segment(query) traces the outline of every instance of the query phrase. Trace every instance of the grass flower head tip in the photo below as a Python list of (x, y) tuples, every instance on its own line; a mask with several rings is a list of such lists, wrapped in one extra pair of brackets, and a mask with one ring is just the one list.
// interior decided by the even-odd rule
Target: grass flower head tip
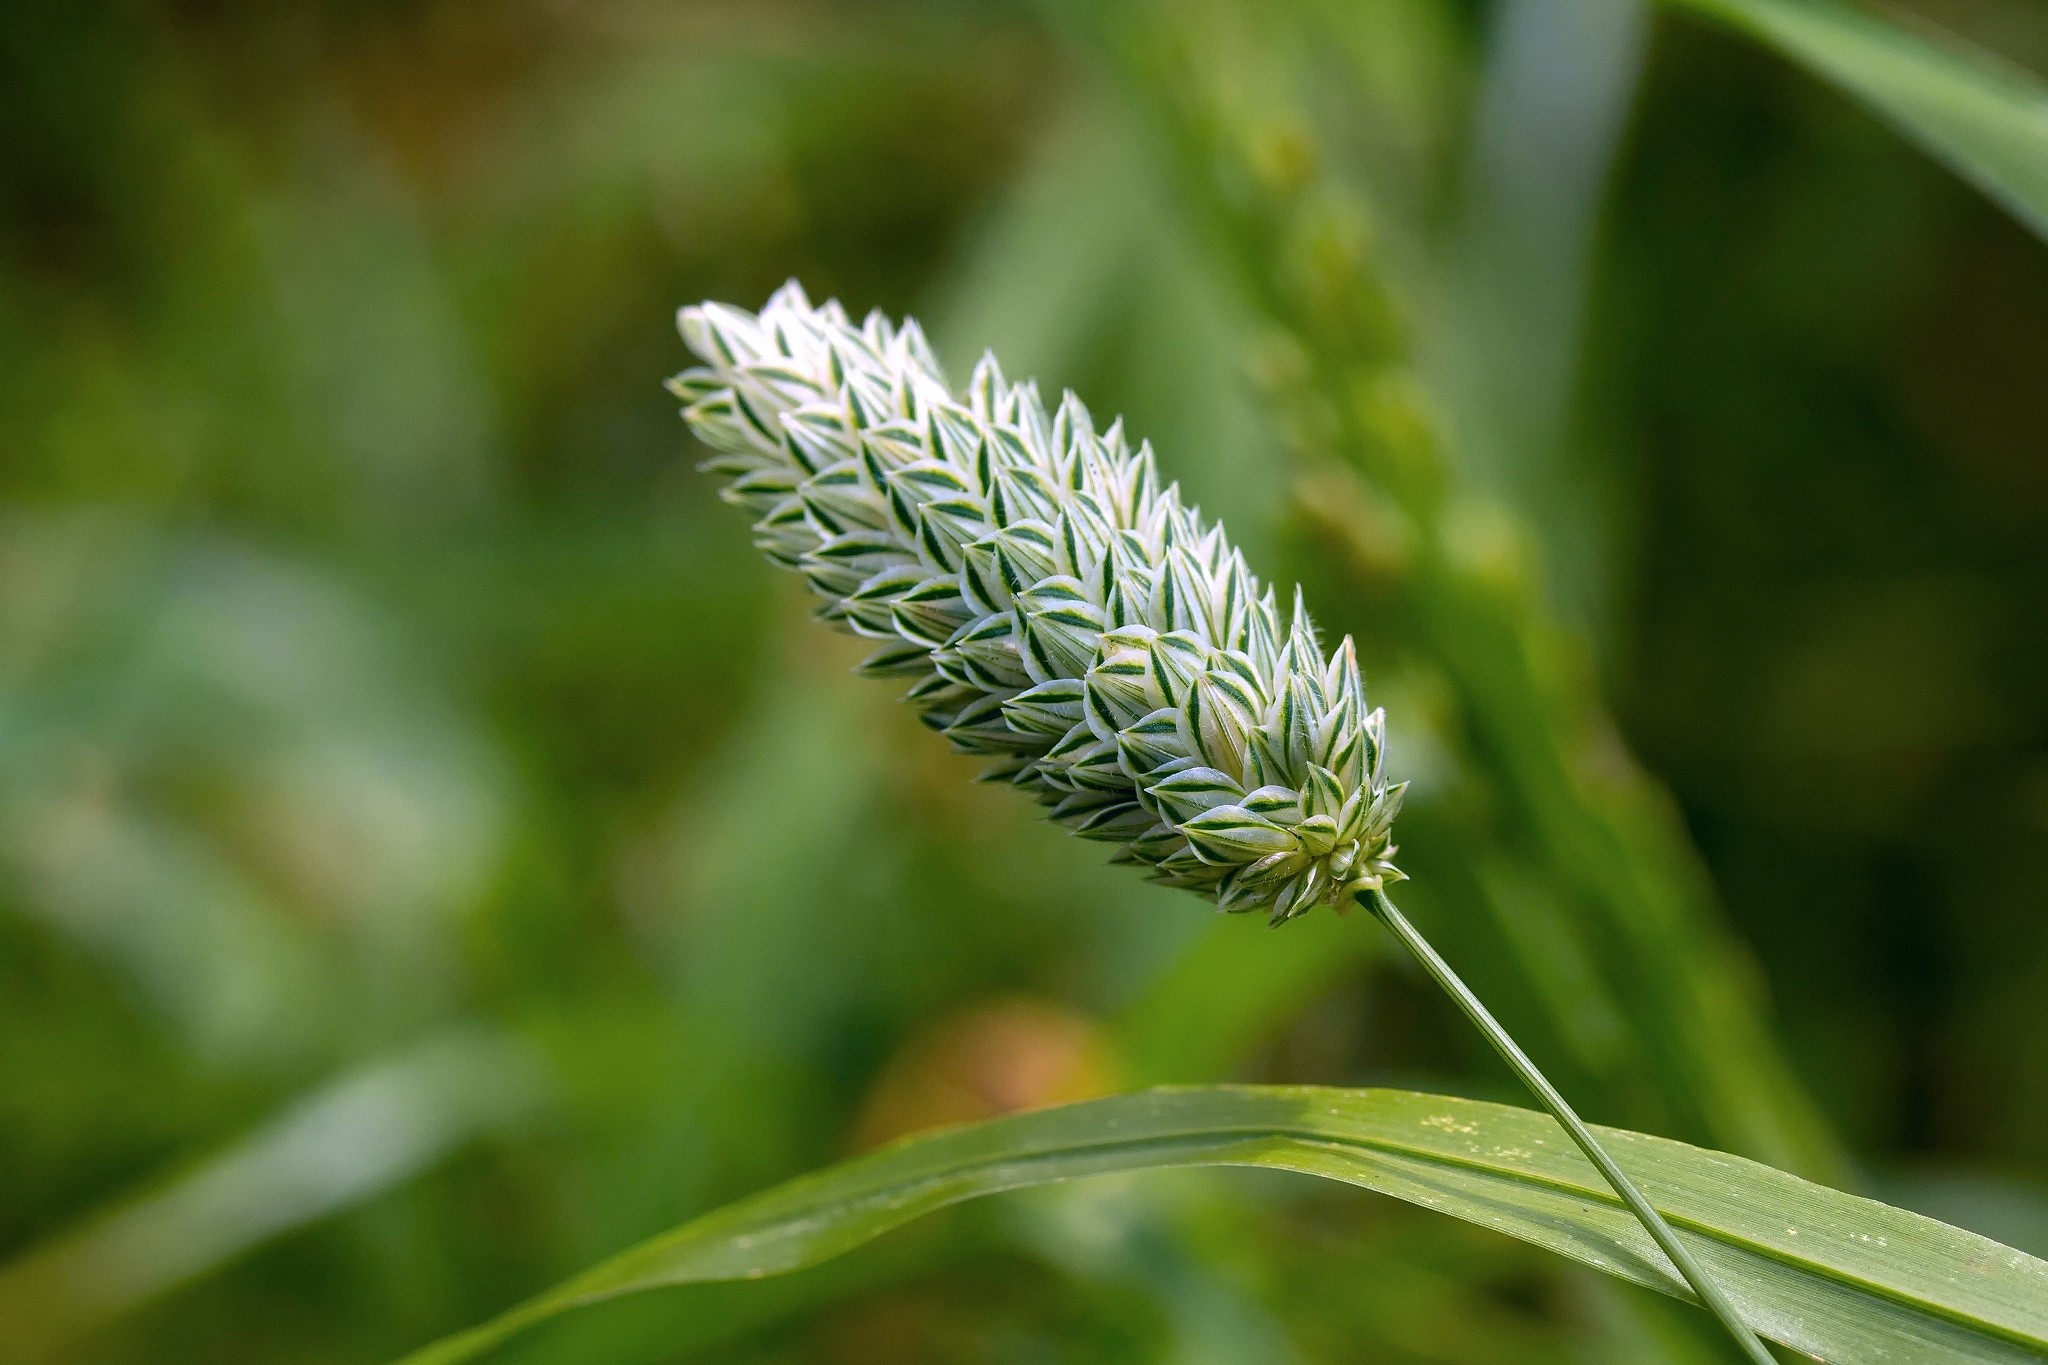
[(917, 323), (871, 314), (857, 326), (835, 301), (814, 307), (792, 281), (758, 315), (713, 302), (681, 310), (681, 335), (703, 363), (670, 381), (691, 430), (716, 453), (703, 467), (727, 479), (722, 495), (755, 515), (755, 544), (773, 561), (803, 574), (823, 601), (821, 618), (879, 643), (861, 671), (911, 679), (908, 701), (958, 749), (993, 759), (986, 775), (1029, 791), (1068, 829), (1119, 846), (1114, 857), (1235, 911), (1267, 910), (1275, 923), (1399, 879), (1389, 835), (1405, 787), (1383, 781), (1384, 712), (1368, 709), (1352, 640), (1325, 656), (1298, 591), (1286, 618), (1225, 535), (1158, 478), (1150, 446), (1131, 447), (1119, 421), (1100, 431), (1072, 392), (1049, 414), (1033, 383), (1008, 383), (992, 355), (980, 361), (963, 394), (950, 389)]

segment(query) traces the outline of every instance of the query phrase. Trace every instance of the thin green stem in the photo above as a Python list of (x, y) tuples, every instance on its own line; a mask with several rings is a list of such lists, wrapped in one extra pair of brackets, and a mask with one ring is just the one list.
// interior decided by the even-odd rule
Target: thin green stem
[(1616, 1163), (1546, 1077), (1437, 952), (1381, 890), (1357, 895), (1459, 1006), (1520, 1079), (1561, 1124), (1659, 1246), (1702, 1303), (1721, 1321), (1753, 1365), (1775, 1365), (1775, 1360), (1723, 1292), (1678, 1239), (1672, 1228)]

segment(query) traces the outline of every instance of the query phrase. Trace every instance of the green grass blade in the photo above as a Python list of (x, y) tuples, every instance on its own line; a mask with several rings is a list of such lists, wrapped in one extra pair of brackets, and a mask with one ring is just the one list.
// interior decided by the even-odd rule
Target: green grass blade
[[(1409, 1092), (1301, 1087), (1207, 1087), (1155, 1090), (939, 1132), (797, 1179), (654, 1238), (481, 1326), (415, 1352), (402, 1365), (452, 1365), (567, 1309), (658, 1287), (769, 1276), (819, 1264), (921, 1214), (976, 1196), (1085, 1176), (1192, 1166), (1242, 1166), (1296, 1171), (1371, 1189), (1497, 1230), (1681, 1298), (1686, 1291), (1638, 1224), (1549, 1117), (1506, 1106)], [(1603, 1128), (1600, 1135), (1760, 1334), (1826, 1360), (2034, 1362), (2048, 1357), (2048, 1263), (1967, 1232), (1747, 1161), (1658, 1138)]]
[(1847, 91), (1925, 150), (2005, 208), (2038, 235), (2048, 239), (2048, 86), (2032, 73), (1928, 29), (1926, 36), (1878, 15), (1827, 0), (1669, 0), (1737, 28)]
[(43, 1358), (69, 1341), (278, 1237), (353, 1207), (413, 1178), (480, 1136), (518, 1123), (539, 1110), (547, 1086), (539, 1059), (522, 1041), (477, 1025), (457, 1025), (319, 1088), (228, 1147), (129, 1200), (114, 1204), (0, 1268), (0, 1365)]

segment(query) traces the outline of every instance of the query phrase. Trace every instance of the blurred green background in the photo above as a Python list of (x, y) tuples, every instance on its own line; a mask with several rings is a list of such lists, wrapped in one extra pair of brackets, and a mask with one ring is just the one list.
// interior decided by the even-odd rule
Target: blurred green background
[[(1517, 1100), (1511, 1081), (1365, 922), (1320, 916), (1274, 933), (1135, 880), (943, 751), (749, 549), (658, 383), (685, 363), (672, 310), (707, 297), (753, 306), (790, 275), (817, 297), (918, 315), (960, 372), (982, 348), (1128, 422), (1272, 577), (1304, 580), (1325, 626), (1357, 632), (1414, 796), (1404, 835), (1415, 912), (1592, 1117), (1739, 1150), (2048, 1252), (2048, 248), (1837, 94), (1724, 32), (1615, 0), (1257, 0), (1190, 4), (450, 3), (16, 5), (0, 21), (0, 1360), (377, 1362), (698, 1211), (918, 1127), (1160, 1081), (1384, 1082)], [(1433, 1215), (1304, 1181), (1208, 1175), (1112, 1182), (988, 1201), (787, 1281), (673, 1292), (571, 1318), (504, 1353), (524, 1362), (1717, 1361), (1696, 1314)], [(1921, 13), (2025, 64), (2048, 66), (2048, 14), (2029, 0), (1926, 0)]]

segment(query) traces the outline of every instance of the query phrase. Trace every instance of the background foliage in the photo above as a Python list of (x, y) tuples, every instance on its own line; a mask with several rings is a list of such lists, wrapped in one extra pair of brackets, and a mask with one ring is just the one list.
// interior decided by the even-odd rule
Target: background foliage
[[(710, 296), (755, 306), (780, 281), (922, 317), (956, 367), (982, 348), (1129, 421), (1274, 578), (1305, 578), (1321, 619), (1360, 632), (1415, 800), (1405, 831), (1417, 913), (1593, 1118), (1715, 1142), (2047, 1252), (2048, 678), (2038, 624), (2048, 603), (2048, 255), (2039, 241), (1840, 96), (1718, 29), (1606, 0), (1393, 0), (1133, 7), (789, 4), (24, 7), (0, 20), (0, 1245), (0, 1356), (81, 1361), (382, 1360), (699, 1210), (904, 1131), (1161, 1080), (1388, 1082), (1516, 1100), (1510, 1081), (1364, 923), (1322, 916), (1273, 935), (1122, 875), (944, 753), (756, 561), (656, 385), (683, 362), (672, 306)], [(1722, 1349), (1691, 1313), (1476, 1230), (1282, 1177), (1183, 1175), (1004, 1197), (776, 1285), (679, 1290), (567, 1320), (506, 1353), (543, 1361), (1710, 1360)], [(2048, 63), (2048, 20), (2021, 0), (1929, 1), (1923, 12), (2024, 64)]]

